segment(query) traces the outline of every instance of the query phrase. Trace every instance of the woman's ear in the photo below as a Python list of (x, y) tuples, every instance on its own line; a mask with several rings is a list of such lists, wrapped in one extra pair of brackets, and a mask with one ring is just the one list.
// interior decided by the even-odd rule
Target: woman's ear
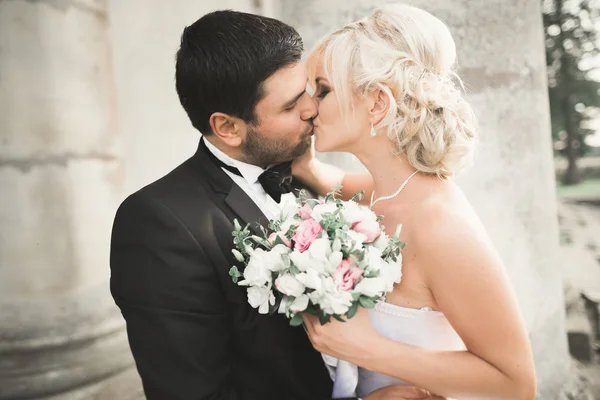
[(383, 119), (387, 113), (390, 107), (390, 99), (388, 91), (384, 90), (380, 88), (378, 88), (373, 91), (369, 93), (370, 103), (370, 115), (373, 125), (379, 124)]
[(209, 121), (213, 134), (216, 136), (226, 144), (231, 147), (239, 147), (242, 143), (245, 132), (245, 124), (239, 118), (233, 117), (227, 114), (216, 112), (211, 115)]

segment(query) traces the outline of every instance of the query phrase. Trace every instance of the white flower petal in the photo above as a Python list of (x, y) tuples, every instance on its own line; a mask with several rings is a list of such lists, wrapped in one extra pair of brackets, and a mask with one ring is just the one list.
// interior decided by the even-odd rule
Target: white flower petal
[(294, 312), (301, 312), (305, 311), (308, 306), (309, 302), (309, 297), (306, 295), (297, 296), (290, 306), (289, 309)]
[(322, 281), (317, 271), (313, 269), (309, 269), (305, 272), (296, 275), (296, 279), (302, 283), (308, 288), (313, 289), (319, 291), (322, 287)]
[(265, 304), (267, 309), (268, 314), (268, 306), (269, 298), (272, 293), (268, 287), (263, 287), (253, 286), (248, 288), (247, 292), (248, 300), (249, 304), (254, 308), (259, 308), (259, 313), (263, 313), (261, 311), (262, 308), (264, 311)]
[(303, 294), (306, 288), (304, 284), (290, 274), (285, 274), (278, 277), (275, 282), (275, 286), (278, 291), (288, 296), (292, 296), (297, 297)]

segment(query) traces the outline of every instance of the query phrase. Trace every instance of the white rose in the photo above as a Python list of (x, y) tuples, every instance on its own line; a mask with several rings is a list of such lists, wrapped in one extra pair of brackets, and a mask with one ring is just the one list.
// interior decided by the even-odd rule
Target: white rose
[(387, 291), (389, 284), (389, 279), (386, 279), (385, 275), (380, 275), (379, 277), (371, 278), (364, 278), (359, 282), (356, 285), (353, 291), (369, 297), (378, 296), (382, 295), (383, 293)]
[(312, 292), (307, 294), (308, 297), (311, 303), (316, 304), (316, 305), (320, 303), (319, 302), (321, 295), (318, 291), (314, 291)]
[(349, 230), (345, 232), (348, 236), (349, 239), (352, 243), (351, 247), (350, 245), (351, 250), (359, 250), (363, 248), (363, 244), (364, 242), (367, 238), (367, 236), (361, 233), (357, 232), (353, 230)]
[(390, 240), (386, 233), (382, 232), (378, 238), (373, 244), (374, 246), (382, 251), (386, 249), (389, 244)]
[(314, 207), (311, 213), (311, 217), (317, 221), (318, 222), (320, 222), (323, 218), (323, 214), (328, 213), (332, 213), (336, 211), (337, 210), (337, 206), (335, 203), (330, 202), (323, 204), (319, 204)]
[(247, 292), (249, 304), (254, 308), (258, 308), (258, 312), (261, 314), (267, 314), (269, 310), (269, 304), (273, 305), (275, 302), (275, 298), (273, 292), (267, 287), (258, 287), (254, 286), (249, 288)]
[(340, 231), (336, 232), (335, 238), (332, 243), (331, 247), (332, 249), (332, 251), (337, 252), (341, 250), (342, 245), (341, 241), (338, 236), (339, 234), (339, 232)]
[(322, 289), (320, 290), (324, 293), (331, 292), (336, 292), (338, 291), (337, 286), (331, 276), (321, 276), (321, 285)]
[(392, 261), (382, 264), (385, 266), (383, 270), (383, 274), (387, 278), (389, 282), (393, 282), (391, 286), (393, 289), (393, 283), (400, 283), (402, 276), (402, 267), (401, 254), (396, 262)]
[(305, 290), (305, 285), (295, 278), (290, 274), (285, 274), (278, 277), (275, 282), (275, 286), (278, 291), (286, 295), (291, 296), (297, 297), (303, 294)]
[(264, 251), (265, 255), (264, 257), (265, 267), (269, 270), (275, 272), (279, 271), (285, 268), (285, 265), (281, 256), (281, 255), (289, 252), (289, 248), (283, 244), (279, 244), (275, 246), (269, 251)]
[(375, 271), (380, 270), (382, 265), (384, 262), (382, 258), (382, 252), (379, 248), (375, 247), (368, 247), (366, 253), (366, 271)]
[(327, 269), (326, 270), (327, 273), (333, 273), (341, 263), (343, 259), (343, 253), (339, 251), (336, 251), (331, 254), (329, 258), (329, 265)]
[(330, 241), (327, 237), (322, 237), (314, 240), (314, 241), (311, 245), (308, 250), (313, 257), (317, 259), (326, 259), (331, 252)]
[(305, 311), (308, 306), (309, 301), (309, 297), (307, 295), (303, 294), (295, 298), (295, 299), (292, 303), (289, 308), (289, 310), (294, 312), (296, 313)]
[(309, 248), (308, 251), (309, 255), (316, 261), (322, 264), (327, 261), (329, 256), (331, 253), (330, 240), (326, 237), (320, 238), (315, 240)]
[(248, 264), (243, 273), (244, 279), (238, 284), (249, 286), (262, 286), (272, 282), (272, 278), (271, 271), (267, 267), (267, 253), (262, 249), (257, 249), (252, 255)]
[(353, 299), (351, 293), (342, 291), (334, 291), (323, 294), (320, 299), (320, 305), (322, 309), (325, 313), (330, 314), (342, 315), (347, 313), (352, 304)]
[(281, 228), (280, 231), (281, 232), (285, 235), (291, 227), (295, 225), (296, 227), (299, 225), (299, 221), (294, 219), (295, 218), (290, 217), (281, 223), (280, 228)]
[(377, 217), (368, 207), (359, 204), (351, 200), (344, 203), (344, 205), (342, 213), (345, 220), (351, 224), (357, 222), (371, 219), (376, 221)]
[(300, 207), (296, 201), (297, 199), (295, 195), (291, 193), (282, 194), (280, 202), (281, 212), (281, 217), (284, 221), (294, 216), (299, 211)]
[(308, 288), (313, 289), (319, 291), (322, 289), (322, 282), (321, 278), (316, 270), (312, 269), (308, 269), (306, 272), (295, 275), (297, 276), (294, 277)]
[(306, 271), (312, 268), (312, 258), (308, 252), (301, 252), (295, 249), (289, 256), (292, 263), (302, 272)]

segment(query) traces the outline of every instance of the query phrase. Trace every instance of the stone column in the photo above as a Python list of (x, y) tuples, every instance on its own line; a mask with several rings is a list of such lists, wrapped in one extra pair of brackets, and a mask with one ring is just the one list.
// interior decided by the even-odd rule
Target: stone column
[[(473, 104), (480, 121), (481, 143), (475, 167), (458, 179), (488, 230), (503, 258), (517, 293), (534, 349), (539, 383), (539, 398), (546, 400), (561, 398), (569, 379), (562, 284), (558, 262), (558, 234), (556, 201), (545, 69), (542, 20), (539, 0), (490, 0), (477, 2), (466, 0), (431, 1), (411, 0), (404, 2), (426, 9), (443, 20), (449, 25), (457, 43), (460, 72), (468, 89), (467, 99)], [(311, 1), (281, 0), (278, 16), (297, 28), (305, 40), (306, 47), (310, 49), (319, 37), (347, 22), (364, 16), (375, 6), (385, 2), (373, 0), (351, 0)], [(327, 155), (326, 159), (346, 167), (355, 167), (356, 162), (348, 157)]]
[[(122, 319), (110, 296), (108, 284), (109, 272), (108, 256), (111, 224), (121, 193), (123, 177), (116, 134), (114, 91), (105, 2), (101, 0), (40, 1), (4, 0), (0, 2), (0, 399), (32, 399), (37, 398), (88, 399), (100, 391), (106, 381), (113, 382), (133, 365), (127, 342)], [(120, 398), (127, 398), (126, 387), (120, 386)]]

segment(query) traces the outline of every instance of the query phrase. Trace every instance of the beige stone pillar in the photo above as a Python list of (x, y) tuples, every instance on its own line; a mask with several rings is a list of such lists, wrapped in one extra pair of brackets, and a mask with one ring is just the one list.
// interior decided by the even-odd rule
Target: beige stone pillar
[[(0, 0), (0, 399), (32, 399), (37, 398), (88, 399), (101, 390), (107, 380), (115, 382), (121, 371), (131, 371), (132, 362), (121, 316), (109, 293), (109, 243), (111, 224), (121, 193), (123, 176), (116, 134), (116, 117), (111, 58), (107, 30), (106, 1), (96, 0), (42, 1)], [(121, 394), (127, 398), (127, 387), (121, 386)]]

